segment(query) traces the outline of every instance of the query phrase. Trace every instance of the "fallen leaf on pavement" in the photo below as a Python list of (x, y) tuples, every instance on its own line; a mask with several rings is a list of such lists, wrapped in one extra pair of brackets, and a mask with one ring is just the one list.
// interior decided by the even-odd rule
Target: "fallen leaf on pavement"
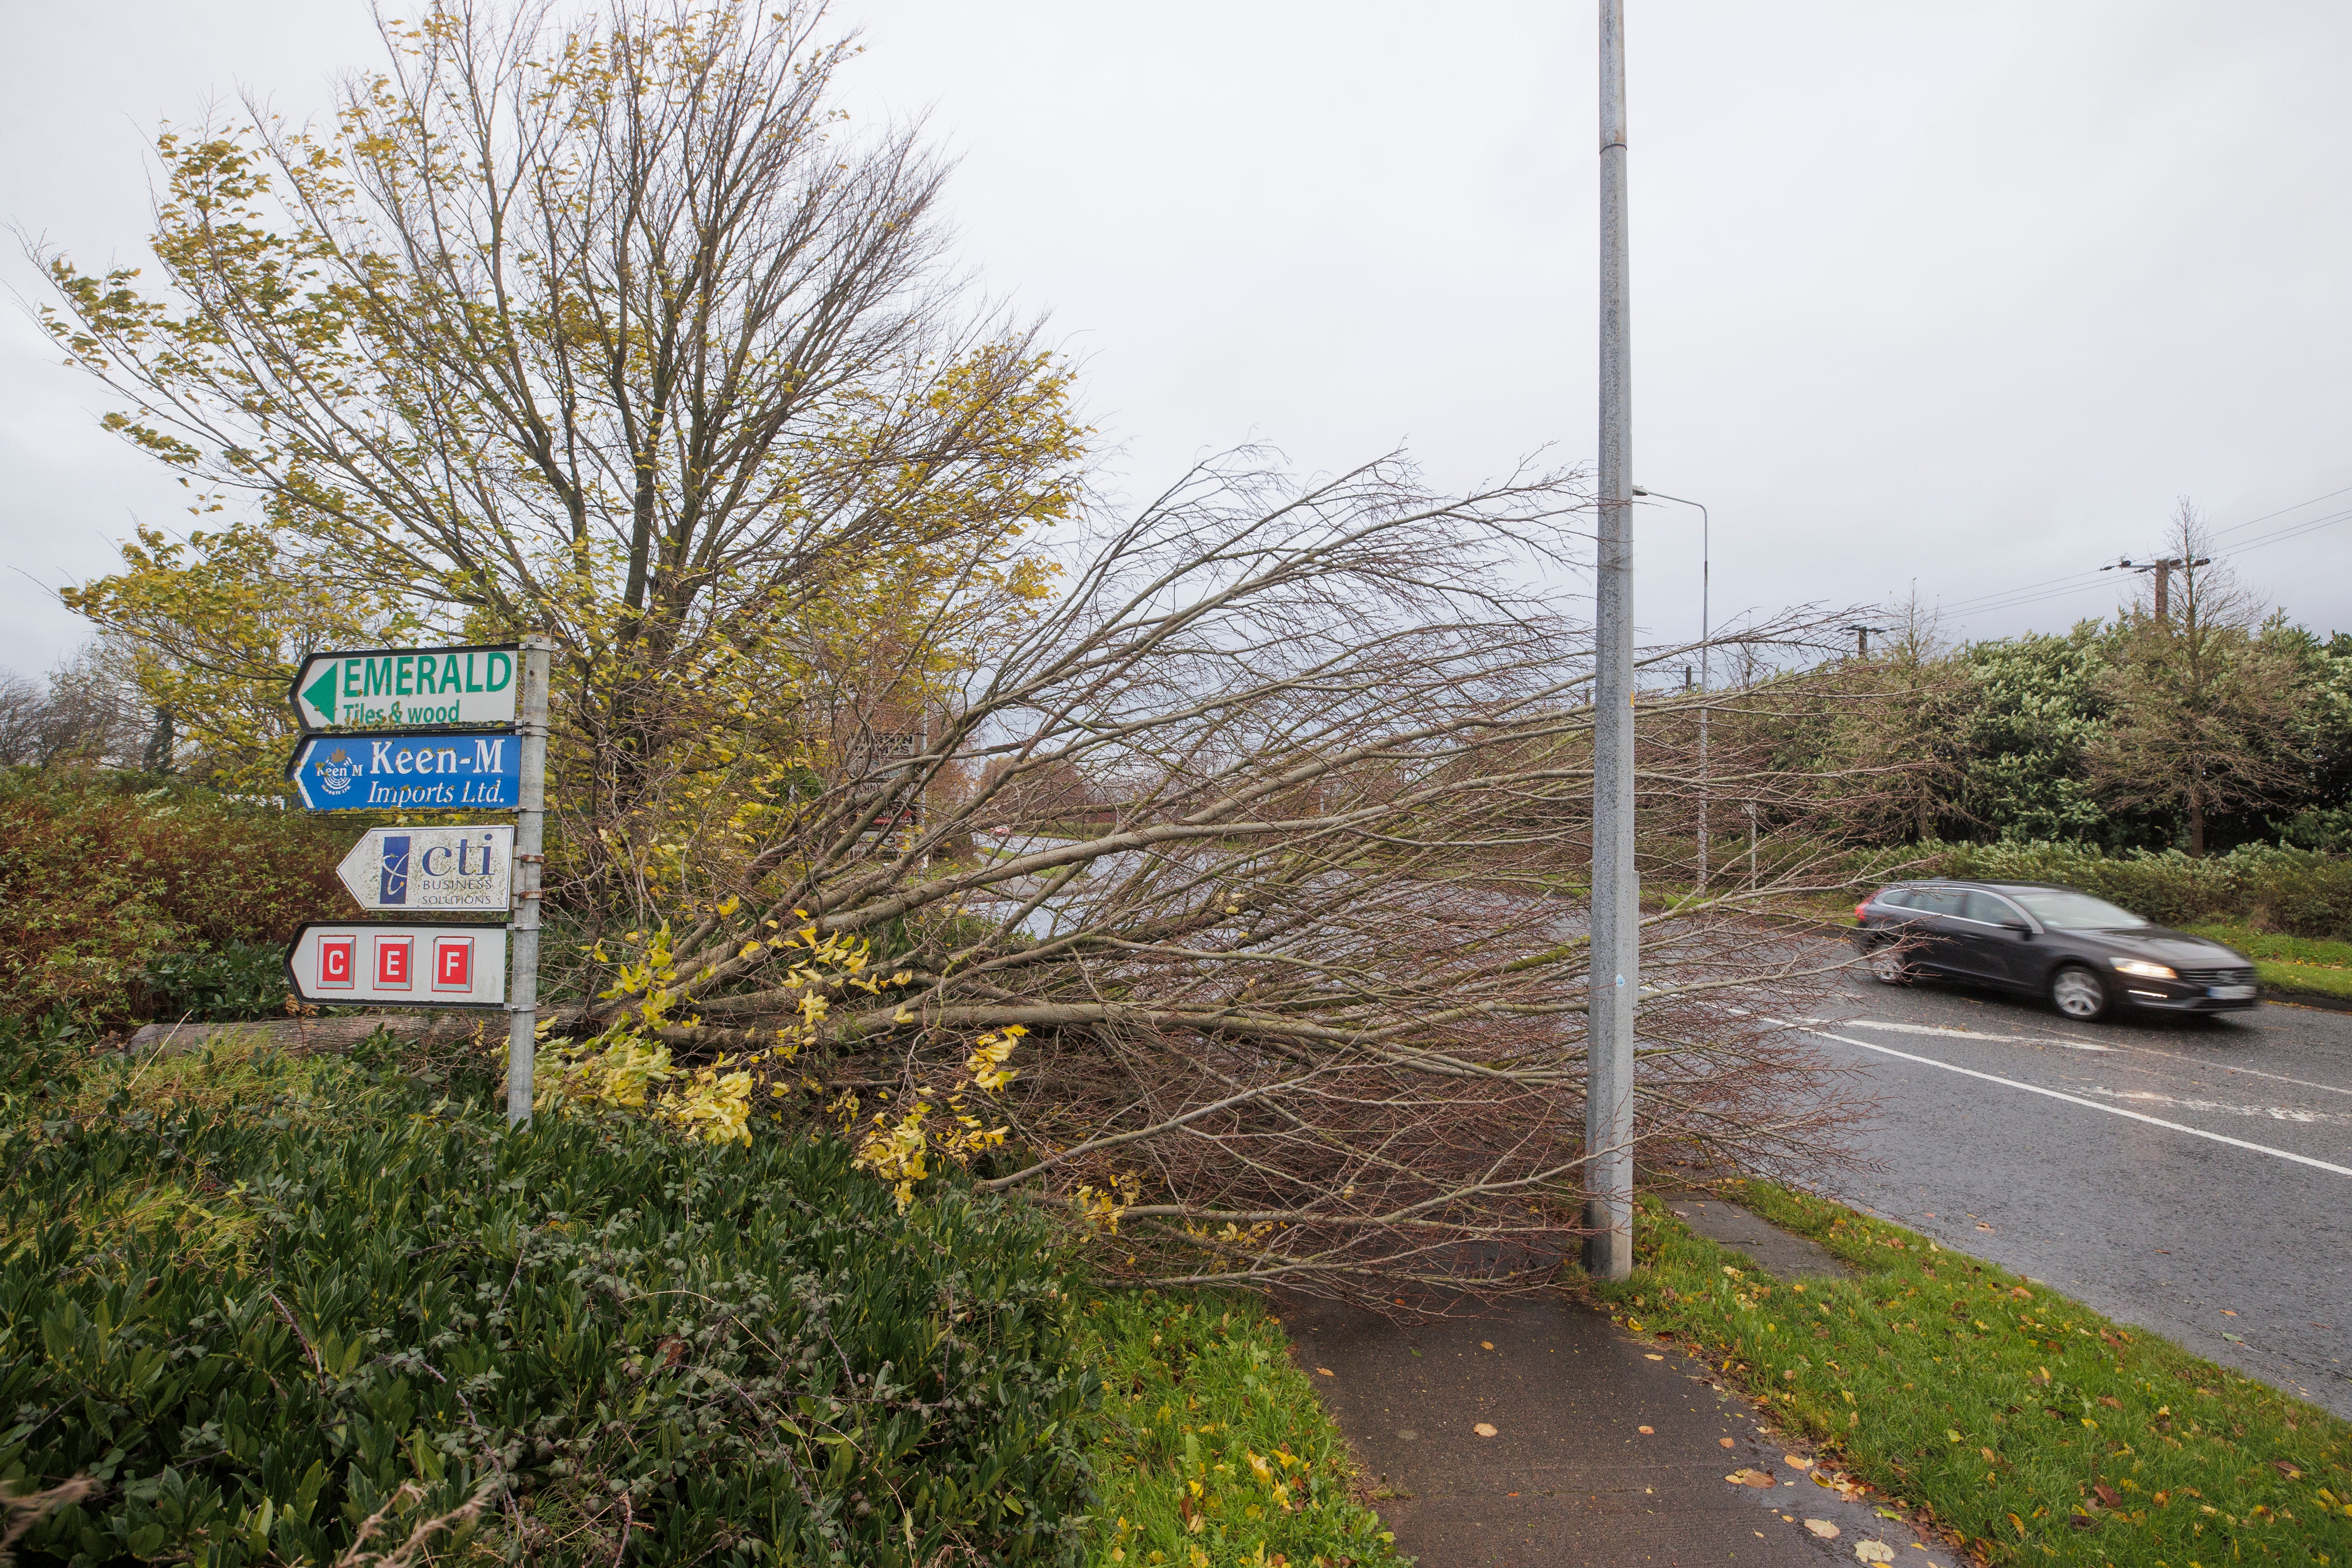
[(1486, 1342), (1482, 1341), (1480, 1343), (1482, 1349), (1492, 1351), (1495, 1347), (1492, 1342)]
[(1645, 1352), (1645, 1359), (1656, 1362), (1664, 1361), (1662, 1354)]
[(1895, 1556), (1894, 1550), (1885, 1542), (1874, 1540), (1865, 1540), (1855, 1543), (1854, 1556), (1863, 1563), (1893, 1563)]
[(1475, 1425), (1473, 1428), (1475, 1434), (1482, 1437), (1491, 1437), (1497, 1435), (1497, 1428), (1490, 1424), (1482, 1422)]
[(1314, 1369), (1318, 1374), (1328, 1377), (1332, 1377), (1336, 1375), (1329, 1368), (1318, 1366)]
[(1736, 1439), (1727, 1436), (1718, 1439), (1718, 1443), (1721, 1447), (1727, 1449), (1736, 1447)]
[(1808, 1470), (1812, 1468), (1813, 1460), (1792, 1454), (1784, 1454), (1784, 1461), (1792, 1468), (1801, 1471)]
[(1980, 1221), (1977, 1223), (1976, 1228), (1981, 1231), (1992, 1231), (1994, 1227), (1986, 1223)]
[(1825, 1520), (1809, 1519), (1804, 1521), (1805, 1528), (1821, 1540), (1834, 1540), (1841, 1532), (1839, 1527)]
[(1726, 1477), (1727, 1481), (1757, 1489), (1769, 1489), (1775, 1485), (1775, 1479), (1770, 1473), (1744, 1467)]
[(1637, 1426), (1638, 1432), (1643, 1435), (1654, 1435), (1654, 1428), (1647, 1425)]

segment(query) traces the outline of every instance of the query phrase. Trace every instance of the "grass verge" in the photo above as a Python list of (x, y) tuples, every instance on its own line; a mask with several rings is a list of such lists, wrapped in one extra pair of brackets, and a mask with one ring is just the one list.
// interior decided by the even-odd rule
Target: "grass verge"
[(1104, 1296), (1088, 1303), (1082, 1322), (1105, 1391), (1097, 1438), (1090, 1450), (1098, 1492), (1092, 1563), (1204, 1568), (1209, 1564), (1288, 1564), (1292, 1568), (1398, 1564), (1390, 1535), (1374, 1511), (1358, 1500), (1356, 1468), (1338, 1429), (1293, 1362), (1279, 1323), (1253, 1298), (1148, 1291)]
[(2352, 1001), (2352, 942), (2261, 932), (2241, 925), (2207, 924), (2186, 928), (2194, 933), (2235, 948), (2254, 959), (2259, 980), (2266, 986)]
[(1629, 1326), (1675, 1341), (1764, 1399), (1785, 1426), (1815, 1440), (1854, 1477), (1896, 1500), (1896, 1506), (1993, 1563), (2112, 1564), (2118, 1568), (2208, 1568), (2250, 1561), (2322, 1564), (2352, 1563), (2352, 1426), (2143, 1331), (2126, 1330), (2053, 1290), (1837, 1205), (1756, 1181), (1730, 1184), (1727, 1194), (1782, 1228), (1811, 1237), (1858, 1271), (1851, 1279), (1781, 1283), (1681, 1225), (1658, 1201), (1644, 1199), (1637, 1229), (1636, 1269), (1626, 1282), (1589, 1287)]

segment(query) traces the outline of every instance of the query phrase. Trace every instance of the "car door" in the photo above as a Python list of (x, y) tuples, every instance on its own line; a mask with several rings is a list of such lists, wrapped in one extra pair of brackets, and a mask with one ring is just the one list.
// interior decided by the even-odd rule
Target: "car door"
[(1955, 973), (1969, 973), (1958, 944), (1963, 928), (1958, 924), (1966, 896), (1964, 889), (1930, 886), (1919, 886), (1910, 889), (1907, 910), (1899, 929), (1902, 937), (1917, 943), (1906, 960), (1915, 967)]
[(1970, 889), (1965, 895), (1956, 941), (1966, 955), (1968, 973), (2000, 984), (2023, 988), (2036, 987), (2039, 958), (2031, 935), (2032, 924), (2021, 910), (1995, 894)]

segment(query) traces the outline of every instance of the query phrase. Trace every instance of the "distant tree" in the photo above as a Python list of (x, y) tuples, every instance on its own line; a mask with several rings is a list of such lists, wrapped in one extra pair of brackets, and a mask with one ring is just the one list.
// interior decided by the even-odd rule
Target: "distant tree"
[(2225, 562), (2211, 559), (2210, 536), (2193, 505), (2184, 498), (2173, 521), (2165, 553), (2180, 563), (2164, 616), (2146, 600), (2128, 608), (2111, 641), (2103, 689), (2113, 711), (2102, 734), (2085, 752), (2089, 776), (2101, 799), (2116, 807), (2172, 806), (2184, 817), (2188, 853), (2200, 858), (2206, 852), (2209, 822), (2219, 813), (2274, 805), (2294, 788), (2302, 773), (2307, 671), (2294, 631), (2280, 614), (2268, 614), (2238, 583)]
[(1961, 656), (1969, 689), (1951, 740), (1965, 756), (1952, 807), (1962, 837), (1988, 837), (2006, 840), (2105, 840), (2113, 837), (2111, 814), (2093, 792), (2085, 775), (2084, 754), (2104, 734), (2110, 704), (2105, 689), (2106, 627), (2088, 619), (2063, 635), (2030, 635), (1974, 643)]
[(0, 765), (47, 767), (63, 765), (129, 765), (140, 760), (152, 713), (142, 704), (129, 677), (128, 661), (121, 648), (92, 641), (79, 649), (51, 671), (45, 685), (13, 674), (0, 679)]
[(2352, 850), (2352, 634), (2338, 632), (2324, 642), (2312, 633), (2296, 633), (2305, 675), (2301, 730), (2302, 786), (2274, 826), (2283, 842), (2301, 847), (2340, 852)]

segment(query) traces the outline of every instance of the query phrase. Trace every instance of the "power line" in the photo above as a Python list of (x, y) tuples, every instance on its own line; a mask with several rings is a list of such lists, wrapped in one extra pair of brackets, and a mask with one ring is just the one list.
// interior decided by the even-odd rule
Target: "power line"
[[(1937, 605), (1937, 612), (1967, 617), (1990, 615), (2076, 595), (2098, 585), (2103, 568), (2010, 587)], [(2346, 509), (2320, 518), (2304, 520), (2230, 547), (2230, 553), (2235, 554), (2297, 538), (2352, 519), (2352, 509)], [(2352, 493), (2352, 487), (2344, 487), (2214, 531), (2211, 537), (2218, 538), (2301, 510), (2335, 497)]]
[(2352, 518), (2352, 508), (2327, 516), (2298, 523), (2233, 547), (2232, 553), (2240, 553), (2314, 532)]
[(2273, 512), (2245, 521), (2214, 532), (2214, 537), (2237, 531), (2304, 508), (2336, 496), (2352, 493), (2352, 486), (2294, 503)]

